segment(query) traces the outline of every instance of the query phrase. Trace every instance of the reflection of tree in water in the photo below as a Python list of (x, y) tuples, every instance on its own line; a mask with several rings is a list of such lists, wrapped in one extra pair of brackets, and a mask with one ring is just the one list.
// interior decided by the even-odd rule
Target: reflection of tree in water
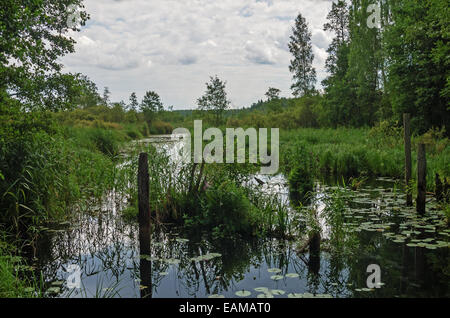
[(81, 272), (81, 278), (94, 276), (100, 273), (105, 276), (104, 280), (112, 282), (118, 282), (120, 278), (127, 270), (127, 265), (132, 259), (136, 258), (137, 252), (132, 246), (136, 246), (136, 227), (127, 223), (115, 215), (123, 202), (122, 198), (110, 194), (105, 203), (101, 204), (92, 202), (92, 207), (86, 207), (87, 211), (74, 211), (75, 219), (71, 221), (72, 228), (54, 232), (44, 232), (36, 247), (36, 255), (39, 263), (37, 271), (41, 271), (46, 282), (57, 280), (65, 280), (69, 274), (65, 271), (69, 264), (76, 264), (80, 266)]
[[(73, 228), (55, 232), (43, 232), (36, 250), (38, 265), (37, 272), (42, 270), (46, 282), (66, 279), (68, 275), (66, 269), (69, 264), (78, 264), (82, 272), (82, 279), (93, 277), (101, 277), (108, 286), (125, 279), (131, 279), (127, 286), (139, 295), (140, 284), (151, 288), (141, 290), (141, 296), (148, 297), (157, 296), (161, 283), (165, 278), (160, 272), (170, 272), (176, 291), (176, 295), (187, 297), (197, 297), (212, 294), (221, 294), (235, 291), (237, 283), (246, 277), (249, 272), (264, 265), (281, 269), (281, 276), (291, 272), (298, 273), (306, 282), (307, 291), (311, 293), (326, 293), (335, 296), (348, 296), (389, 297), (393, 295), (440, 296), (449, 294), (449, 260), (448, 249), (440, 249), (433, 251), (417, 248), (408, 248), (385, 239), (381, 234), (377, 235), (365, 231), (354, 233), (360, 243), (357, 249), (351, 254), (322, 251), (319, 258), (311, 258), (309, 254), (297, 255), (291, 243), (280, 240), (253, 240), (243, 239), (215, 240), (208, 237), (198, 238), (189, 237), (192, 241), (182, 242), (176, 240), (176, 235), (167, 230), (153, 233), (151, 256), (160, 259), (178, 259), (180, 263), (172, 266), (166, 261), (147, 261), (139, 258), (137, 225), (128, 223), (116, 215), (122, 204), (122, 198), (111, 195), (106, 204), (93, 203), (78, 213), (72, 213), (76, 218), (72, 224)], [(366, 287), (366, 280), (369, 275), (366, 271), (368, 264), (379, 264), (382, 271), (383, 288), (363, 295), (354, 293), (353, 289)], [(223, 256), (208, 261), (192, 262), (190, 258), (209, 253), (219, 253)], [(386, 216), (388, 222), (399, 224), (400, 220)]]
[[(421, 247), (407, 247), (406, 243), (399, 244), (385, 238), (381, 235), (374, 235), (369, 232), (362, 231), (358, 234), (358, 238), (361, 242), (354, 255), (345, 259), (346, 266), (349, 272), (349, 280), (355, 284), (354, 288), (365, 288), (367, 284), (367, 277), (371, 274), (366, 272), (368, 264), (378, 264), (381, 269), (381, 282), (385, 285), (369, 293), (358, 294), (352, 293), (355, 297), (437, 297), (448, 296), (450, 292), (449, 274), (450, 264), (448, 249), (428, 250)], [(394, 223), (393, 230), (397, 230), (404, 220), (394, 217), (390, 217), (385, 221)]]

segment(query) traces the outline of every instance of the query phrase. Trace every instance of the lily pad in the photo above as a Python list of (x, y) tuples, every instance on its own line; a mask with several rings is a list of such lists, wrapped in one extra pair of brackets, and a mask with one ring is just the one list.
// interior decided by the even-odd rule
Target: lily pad
[(284, 278), (284, 276), (280, 275), (274, 275), (270, 277), (272, 280), (280, 280)]
[(269, 292), (269, 289), (266, 287), (258, 287), (253, 289), (257, 292), (262, 292), (266, 293), (264, 292)]
[(242, 297), (247, 297), (251, 295), (251, 292), (249, 291), (243, 290), (242, 291), (238, 291), (234, 294), (237, 296)]
[(57, 294), (61, 292), (59, 291), (62, 290), (58, 287), (51, 287), (47, 289), (47, 293), (53, 294)]
[(291, 278), (295, 278), (299, 277), (299, 274), (295, 273), (289, 273), (285, 275), (286, 277)]
[(280, 273), (281, 271), (281, 269), (275, 268), (269, 268), (267, 271), (270, 273)]
[(213, 294), (207, 297), (210, 298), (226, 298), (224, 297), (226, 296), (217, 294)]
[(273, 295), (284, 295), (285, 293), (286, 292), (282, 290), (278, 290), (276, 289), (274, 290), (270, 290), (270, 293)]
[(270, 293), (261, 293), (263, 294), (259, 294), (258, 293), (257, 298), (274, 298), (274, 296)]

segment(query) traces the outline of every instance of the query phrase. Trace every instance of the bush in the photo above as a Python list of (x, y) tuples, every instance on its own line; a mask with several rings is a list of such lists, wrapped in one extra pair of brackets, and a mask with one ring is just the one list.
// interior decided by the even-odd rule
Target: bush
[(154, 135), (163, 134), (171, 134), (174, 129), (170, 123), (168, 123), (157, 120), (158, 121), (153, 122), (150, 127), (150, 133)]
[(238, 233), (244, 235), (252, 235), (256, 233), (258, 225), (256, 216), (258, 213), (256, 208), (247, 197), (245, 191), (241, 188), (237, 187), (234, 182), (227, 180), (216, 186), (207, 190), (200, 203), (202, 208), (202, 221), (203, 225), (211, 229), (219, 226), (226, 234)]
[(0, 177), (0, 194), (3, 198), (0, 202), (0, 222), (8, 227), (12, 232), (19, 236), (28, 233), (34, 235), (35, 226), (52, 218), (64, 218), (69, 206), (74, 203), (83, 196), (101, 196), (107, 188), (111, 188), (114, 182), (113, 175), (114, 164), (111, 159), (101, 154), (97, 149), (109, 154), (117, 152), (117, 138), (111, 136), (112, 132), (102, 130), (97, 128), (69, 129), (59, 131), (55, 129), (50, 117), (43, 113), (27, 113), (23, 114), (11, 114), (1, 116), (4, 123), (0, 128), (0, 170), (3, 177)]
[(89, 138), (94, 144), (96, 148), (104, 154), (113, 157), (117, 155), (119, 151), (119, 143), (120, 137), (114, 131), (97, 128), (93, 129), (87, 129), (86, 132)]

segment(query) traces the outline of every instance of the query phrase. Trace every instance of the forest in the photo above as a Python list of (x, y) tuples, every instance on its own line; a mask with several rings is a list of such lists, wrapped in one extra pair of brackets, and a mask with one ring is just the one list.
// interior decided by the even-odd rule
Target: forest
[[(70, 34), (80, 31), (90, 18), (81, 0), (2, 0), (0, 12), (0, 297), (265, 297), (313, 298), (317, 297), (449, 297), (450, 173), (450, 5), (446, 0), (334, 0), (322, 29), (335, 35), (327, 50), (326, 79), (317, 84), (310, 26), (299, 8), (287, 46), (290, 53), (291, 97), (281, 97), (281, 89), (267, 86), (267, 93), (252, 104), (232, 109), (226, 80), (214, 74), (205, 79), (204, 95), (195, 100), (196, 109), (175, 109), (150, 88), (140, 101), (134, 91), (126, 101), (112, 101), (109, 87), (100, 88), (83, 73), (65, 73), (59, 58), (75, 51), (75, 41)], [(171, 136), (174, 129), (182, 127), (194, 131), (194, 120), (203, 120), (203, 128), (279, 128), (280, 167), (278, 173), (272, 176), (258, 174), (262, 163), (223, 164), (187, 163), (176, 160), (178, 143)], [(148, 153), (151, 248), (148, 254), (139, 253), (138, 158), (142, 152)], [(426, 149), (426, 214), (416, 212), (416, 198), (420, 197), (418, 150), (423, 143)], [(410, 114), (412, 176), (405, 183), (405, 137), (404, 114)], [(385, 274), (373, 287), (366, 286), (366, 266), (379, 263)], [(67, 269), (72, 263), (81, 268), (82, 288), (71, 288)], [(68, 24), (71, 5), (80, 9), (80, 25)], [(174, 294), (171, 281), (184, 286)]]

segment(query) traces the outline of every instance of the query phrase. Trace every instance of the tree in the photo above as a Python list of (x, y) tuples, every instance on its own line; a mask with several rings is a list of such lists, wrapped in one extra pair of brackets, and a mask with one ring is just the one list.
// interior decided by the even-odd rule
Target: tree
[(211, 111), (214, 115), (216, 124), (220, 124), (223, 120), (223, 114), (229, 106), (231, 102), (227, 99), (226, 86), (226, 82), (220, 80), (217, 76), (210, 77), (210, 82), (205, 84), (206, 88), (205, 94), (197, 100), (198, 108), (200, 110), (207, 111)]
[(346, 74), (348, 63), (346, 55), (342, 56), (341, 54), (345, 50), (345, 46), (348, 46), (349, 42), (349, 10), (345, 0), (340, 0), (336, 3), (333, 2), (331, 11), (327, 15), (328, 22), (324, 26), (323, 30), (334, 32), (335, 36), (327, 51), (329, 55), (328, 55), (325, 66), (328, 72), (333, 76), (338, 75), (341, 79)]
[(354, 115), (352, 109), (355, 104), (355, 96), (352, 89), (352, 83), (347, 77), (349, 61), (349, 51), (350, 47), (349, 26), (350, 21), (349, 8), (344, 0), (340, 0), (336, 3), (333, 3), (331, 10), (326, 17), (328, 21), (324, 26), (324, 31), (334, 32), (335, 36), (327, 50), (328, 54), (325, 67), (329, 75), (322, 83), (324, 90), (323, 106), (326, 118), (329, 124), (333, 126), (349, 124), (352, 120)]
[(141, 103), (141, 111), (143, 112), (147, 122), (150, 124), (154, 119), (156, 114), (159, 110), (163, 109), (163, 106), (159, 96), (156, 92), (152, 91), (147, 91), (145, 94)]
[(74, 103), (77, 107), (84, 108), (90, 107), (92, 106), (96, 106), (101, 103), (102, 99), (98, 93), (98, 89), (95, 83), (90, 80), (87, 76), (83, 75), (79, 75), (79, 93), (75, 97)]
[[(69, 30), (79, 31), (78, 27), (68, 23), (73, 14), (71, 8), (84, 9), (83, 0), (57, 0), (51, 1), (39, 0), (29, 1), (3, 0), (0, 9), (0, 103), (9, 103), (20, 102), (21, 108), (30, 110), (44, 108), (51, 104), (52, 110), (63, 109), (68, 106), (66, 102), (68, 97), (58, 95), (68, 89), (67, 85), (77, 85), (77, 75), (61, 75), (62, 66), (59, 62), (61, 57), (68, 53), (74, 52), (74, 39), (67, 35)], [(84, 25), (89, 17), (85, 11), (79, 11), (79, 25)]]
[(279, 94), (282, 92), (279, 89), (270, 87), (266, 93), (265, 92), (265, 96), (269, 99), (267, 100), (270, 101), (274, 100), (279, 99)]
[(110, 91), (108, 87), (104, 87), (103, 96), (102, 101), (105, 106), (108, 106), (110, 102), (110, 95), (111, 95)]
[(294, 96), (303, 96), (312, 94), (315, 90), (316, 76), (316, 72), (312, 65), (314, 59), (314, 55), (312, 51), (311, 38), (311, 33), (306, 22), (300, 12), (295, 21), (295, 25), (292, 29), (293, 33), (290, 37), (290, 41), (288, 45), (290, 51), (294, 58), (290, 62), (289, 70), (293, 73), (293, 78), (294, 82), (291, 87)]
[(129, 110), (133, 111), (137, 111), (137, 109), (139, 105), (136, 94), (135, 92), (132, 92), (129, 99), (130, 103), (129, 104)]
[(447, 0), (417, 1), (393, 2), (390, 9), (393, 22), (386, 29), (384, 40), (388, 62), (388, 87), (395, 119), (400, 120), (403, 112), (407, 112), (412, 114), (411, 126), (418, 132), (422, 133), (433, 127), (445, 126), (448, 133), (450, 127), (449, 90), (450, 56), (449, 39), (450, 11)]
[(367, 24), (371, 14), (368, 11), (369, 5), (374, 2), (370, 0), (353, 0), (350, 9), (350, 42), (349, 47), (347, 79), (351, 84), (352, 93), (355, 97), (354, 107), (352, 111), (353, 115), (351, 124), (354, 126), (373, 125), (377, 119), (377, 114), (381, 103), (383, 91), (383, 87), (381, 75), (382, 65), (382, 36), (380, 27), (371, 27)]

